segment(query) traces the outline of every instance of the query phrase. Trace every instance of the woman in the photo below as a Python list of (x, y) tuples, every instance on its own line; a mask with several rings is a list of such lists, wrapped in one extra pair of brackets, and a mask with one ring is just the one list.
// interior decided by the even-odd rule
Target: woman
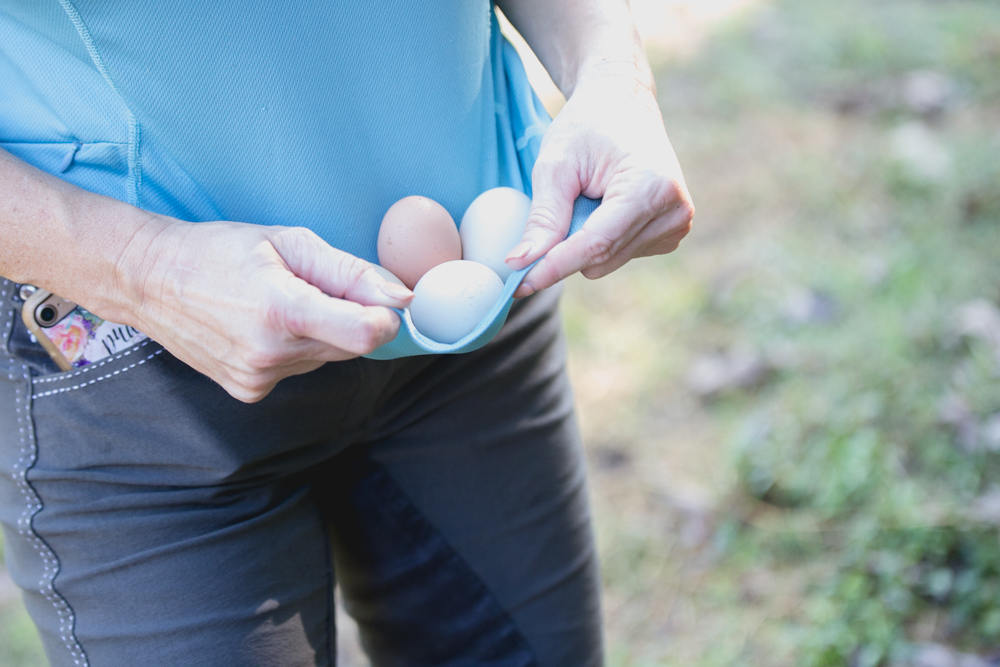
[[(656, 106), (653, 81), (625, 1), (508, 0), (499, 5), (530, 43), (569, 100), (544, 136), (513, 136), (508, 120), (526, 87), (486, 0), (404, 3), (127, 3), (1, 0), (3, 100), (0, 117), (0, 330), (5, 340), (0, 362), (0, 508), (8, 566), (41, 633), (52, 665), (325, 665), (334, 663), (332, 593), (336, 579), (375, 664), (589, 665), (601, 663), (598, 581), (583, 478), (552, 285), (575, 271), (599, 278), (635, 257), (672, 251), (688, 231), (693, 210)], [(494, 342), (471, 354), (378, 361), (360, 358), (393, 338), (400, 323), (391, 308), (405, 306), (413, 295), (386, 283), (372, 270), (378, 221), (391, 202), (411, 194), (429, 195), (457, 217), (478, 193), (501, 184), (530, 189), (534, 199), (524, 239), (507, 260), (516, 269), (542, 258), (524, 281), (508, 322)], [(39, 286), (151, 337), (107, 360), (69, 373), (56, 373), (20, 324), (21, 285)], [(581, 232), (564, 241), (574, 201), (581, 194), (604, 201)], [(537, 162), (523, 165), (518, 149), (536, 141)]]

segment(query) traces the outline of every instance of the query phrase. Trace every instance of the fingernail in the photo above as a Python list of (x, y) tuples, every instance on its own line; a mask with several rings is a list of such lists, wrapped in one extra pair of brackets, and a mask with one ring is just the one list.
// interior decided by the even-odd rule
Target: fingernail
[(533, 247), (530, 241), (522, 241), (511, 250), (506, 259), (505, 262), (513, 260), (522, 259), (529, 255)]
[(411, 291), (405, 287), (389, 281), (383, 281), (380, 286), (380, 288), (388, 297), (398, 300), (409, 300), (413, 295)]

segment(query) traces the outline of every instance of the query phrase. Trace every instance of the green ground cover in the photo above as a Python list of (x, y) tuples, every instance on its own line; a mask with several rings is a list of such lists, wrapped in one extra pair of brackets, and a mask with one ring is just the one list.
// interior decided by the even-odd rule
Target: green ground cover
[(600, 282), (572, 281), (565, 304), (584, 431), (594, 470), (593, 489), (605, 571), (612, 665), (778, 665), (843, 666), (980, 664), (1000, 646), (1000, 363), (1000, 7), (992, 2), (800, 0), (763, 4), (730, 21), (691, 60), (658, 63), (659, 100), (698, 208), (695, 230), (676, 255), (639, 262)]
[[(2, 557), (0, 560), (0, 667), (43, 667), (47, 665), (37, 634), (22, 604), (17, 590), (2, 566)], [(3, 539), (0, 535), (0, 558), (3, 554)]]
[[(721, 26), (694, 57), (657, 63), (661, 106), (698, 207), (695, 230), (675, 255), (635, 263), (601, 281), (570, 280), (564, 305), (573, 373), (592, 473), (592, 491), (603, 563), (610, 663), (615, 666), (985, 666), (1000, 642), (1000, 316), (1000, 7), (988, 0), (787, 0), (761, 4)], [(18, 599), (0, 598), (0, 666), (27, 667), (45, 663)]]

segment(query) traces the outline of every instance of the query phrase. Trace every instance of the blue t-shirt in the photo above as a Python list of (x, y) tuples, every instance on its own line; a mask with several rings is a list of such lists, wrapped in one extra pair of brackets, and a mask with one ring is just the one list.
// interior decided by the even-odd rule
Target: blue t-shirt
[(89, 190), (112, 196), (152, 211), (191, 221), (222, 220), (309, 227), (335, 247), (374, 262), (378, 224), (392, 202), (415, 193), (440, 201), (457, 221), (477, 194), (503, 184), (531, 192), (525, 151), (536, 150), (547, 119), (522, 74), (512, 48), (502, 39), (488, 0), (261, 2), (257, 0), (128, 0), (0, 0), (0, 147), (34, 165)]

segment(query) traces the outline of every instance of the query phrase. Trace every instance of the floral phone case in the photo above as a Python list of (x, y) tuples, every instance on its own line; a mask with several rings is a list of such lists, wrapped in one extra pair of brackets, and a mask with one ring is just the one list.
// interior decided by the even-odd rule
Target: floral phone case
[[(22, 315), (25, 325), (63, 372), (80, 368), (96, 362), (122, 351), (148, 337), (133, 327), (107, 321), (82, 308), (44, 290), (37, 290), (24, 304)], [(61, 315), (57, 318), (45, 318), (53, 311)], [(48, 323), (46, 319), (55, 319), (53, 323)]]

